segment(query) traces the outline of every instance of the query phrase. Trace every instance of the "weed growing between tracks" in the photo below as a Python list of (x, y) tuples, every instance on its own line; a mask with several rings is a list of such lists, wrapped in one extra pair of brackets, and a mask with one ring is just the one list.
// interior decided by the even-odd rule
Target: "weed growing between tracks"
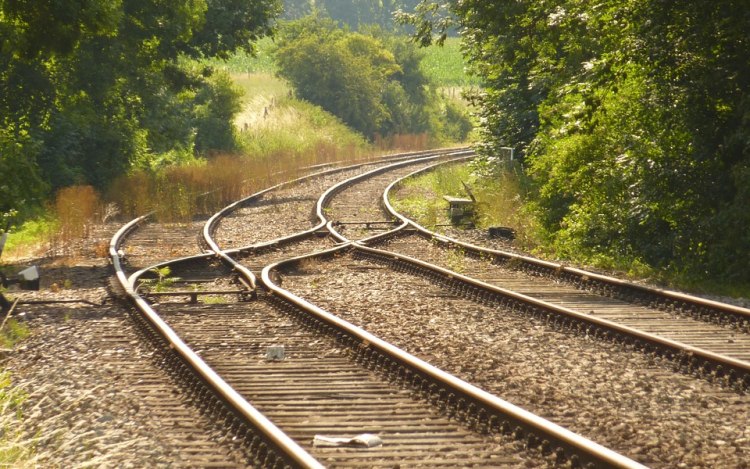
[(30, 334), (28, 327), (24, 324), (20, 323), (15, 319), (9, 319), (0, 333), (0, 348), (5, 349), (9, 349), (13, 347), (18, 343), (27, 338)]
[(150, 290), (156, 292), (163, 292), (168, 291), (172, 285), (181, 279), (178, 277), (170, 277), (171, 271), (169, 265), (161, 268), (155, 267), (148, 271), (157, 276), (156, 278), (146, 279), (141, 279), (140, 285), (146, 287)]

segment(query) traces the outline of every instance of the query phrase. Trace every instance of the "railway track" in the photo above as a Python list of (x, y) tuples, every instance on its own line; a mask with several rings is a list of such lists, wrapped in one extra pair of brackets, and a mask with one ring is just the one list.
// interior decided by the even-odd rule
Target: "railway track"
[[(707, 378), (722, 380), (742, 391), (750, 386), (750, 310), (673, 292), (657, 290), (569, 267), (497, 250), (486, 248), (443, 236), (428, 230), (395, 211), (387, 201), (390, 194), (386, 193), (384, 205), (392, 215), (408, 223), (414, 235), (402, 235), (388, 239), (382, 238), (374, 240), (372, 244), (387, 243), (390, 251), (400, 252), (451, 267), (444, 257), (436, 256), (435, 247), (445, 248), (455, 255), (448, 257), (455, 263), (460, 258), (459, 267), (468, 277), (518, 293), (523, 297), (536, 299), (547, 305), (556, 305), (560, 316), (567, 316), (572, 325), (621, 324), (626, 328), (612, 328), (613, 333), (630, 337), (642, 347), (649, 343), (658, 348), (659, 342), (650, 340), (655, 336), (683, 344), (683, 348), (672, 346), (671, 352), (683, 355), (675, 365)], [(586, 324), (581, 315), (604, 320)], [(397, 180), (386, 192), (399, 185)]]
[[(295, 314), (318, 334), (314, 342), (321, 341), (320, 332), (330, 333), (335, 329), (321, 321), (320, 312), (297, 305), (272, 292), (270, 296), (257, 286), (251, 270), (231, 258), (228, 253), (252, 262), (258, 254), (287, 255), (300, 248), (291, 246), (299, 240), (318, 237), (321, 226), (314, 226), (303, 236), (297, 235), (224, 252), (209, 237), (215, 229), (215, 219), (208, 222), (204, 230), (209, 247), (215, 247), (212, 253), (190, 257), (168, 264), (185, 285), (207, 282), (213, 275), (213, 283), (225, 285), (239, 282), (239, 292), (204, 292), (220, 298), (199, 305), (193, 297), (204, 296), (203, 292), (189, 295), (188, 305), (175, 306), (173, 295), (151, 295), (155, 305), (149, 305), (133, 288), (150, 270), (146, 265), (128, 278), (123, 271), (117, 276), (140, 310), (154, 343), (169, 343), (170, 357), (166, 359), (178, 381), (208, 409), (228, 424), (228, 439), (242, 444), (252, 462), (265, 467), (316, 467), (317, 463), (263, 417), (205, 363), (202, 356), (226, 370), (236, 388), (251, 393), (252, 385), (243, 384), (255, 371), (241, 367), (232, 374), (234, 360), (228, 360), (216, 351), (229, 346), (229, 334), (241, 319), (248, 319), (248, 334), (268, 320), (270, 305), (282, 315), (282, 329)], [(430, 398), (439, 410), (423, 405), (406, 419), (393, 435), (392, 444), (403, 441), (398, 450), (390, 446), (383, 456), (384, 467), (464, 467), (468, 464), (478, 467), (513, 467), (522, 463), (526, 467), (548, 464), (545, 460), (567, 461), (574, 467), (582, 464), (594, 467), (641, 467), (632, 462), (481, 392), (398, 351), (390, 359), (382, 353), (391, 347), (360, 331), (337, 324), (332, 344), (341, 355), (333, 360), (339, 364), (346, 355), (352, 355), (375, 371), (390, 373), (393, 384), (385, 387), (382, 382), (374, 382), (365, 394), (354, 397), (351, 405), (357, 407), (375, 396), (385, 402), (383, 395), (392, 396), (396, 409), (407, 403), (399, 400), (408, 394)], [(331, 450), (325, 461), (334, 464), (348, 464), (352, 467), (372, 467), (374, 453), (354, 457), (339, 449)], [(300, 435), (308, 435), (317, 428), (337, 430), (358, 427), (339, 409), (326, 417), (330, 426), (297, 428)], [(542, 448), (535, 463), (533, 458), (518, 452), (518, 445), (499, 436), (507, 430), (523, 441), (528, 448)], [(118, 248), (124, 237), (136, 224), (124, 228), (112, 242), (111, 252), (115, 266), (119, 268)], [(200, 328), (210, 334), (190, 335), (196, 328), (188, 325), (181, 335), (175, 334), (170, 324), (179, 329), (195, 320), (206, 321)], [(458, 442), (450, 439), (467, 432), (457, 422), (445, 420), (445, 415), (467, 424), (474, 430), (461, 439), (465, 450), (457, 449)], [(440, 444), (453, 450), (445, 456), (425, 449)], [(218, 254), (233, 270), (228, 277), (226, 268), (216, 265), (212, 254)], [(441, 380), (456, 393), (447, 393), (441, 388), (431, 395), (436, 382)], [(293, 426), (299, 413), (298, 409), (279, 421)], [(392, 420), (394, 413), (392, 408), (385, 413), (386, 417), (372, 417), (375, 422)], [(226, 308), (242, 308), (238, 316), (217, 313)], [(407, 423), (422, 414), (421, 423), (410, 429)], [(362, 367), (349, 374), (372, 378), (372, 373), (362, 373)], [(351, 424), (344, 428), (333, 418), (337, 415)], [(251, 309), (261, 319), (250, 325)], [(194, 343), (199, 349), (187, 347), (182, 337)], [(294, 352), (296, 343), (290, 338), (290, 352)], [(444, 434), (436, 437), (438, 428), (445, 430)], [(248, 204), (248, 199), (229, 210)], [(415, 435), (420, 444), (408, 441)], [(192, 308), (198, 309), (193, 315), (186, 311)], [(319, 361), (321, 352), (312, 351)], [(164, 310), (162, 317), (154, 309)], [(323, 356), (332, 355), (329, 344), (328, 351)], [(430, 375), (431, 384), (422, 374)], [(270, 333), (277, 340), (279, 333)], [(363, 385), (355, 383), (353, 390)]]
[[(372, 267), (377, 265), (423, 277), (426, 281), (411, 290), (398, 289), (401, 297), (411, 297), (426, 290), (429, 284), (436, 284), (449, 291), (448, 297), (453, 296), (467, 297), (475, 303), (491, 306), (490, 311), (481, 311), (478, 317), (492, 316), (492, 310), (498, 308), (517, 312), (527, 321), (534, 316), (539, 316), (542, 320), (538, 327), (548, 327), (562, 331), (569, 330), (578, 331), (586, 340), (598, 336), (621, 347), (647, 352), (646, 361), (639, 365), (647, 369), (655, 362), (661, 363), (665, 362), (676, 369), (702, 376), (740, 391), (746, 389), (748, 381), (747, 363), (738, 358), (734, 360), (708, 351), (701, 350), (694, 346), (665, 339), (630, 328), (613, 327), (610, 321), (588, 321), (585, 317), (594, 315), (571, 312), (539, 300), (515, 293), (508, 295), (506, 289), (492, 288), (488, 285), (450, 271), (436, 269), (403, 256), (395, 256), (391, 253), (364, 248), (363, 244), (399, 243), (393, 239), (414, 237), (414, 235), (400, 235), (394, 236), (389, 232), (354, 245), (350, 250), (354, 252), (350, 258), (346, 258), (347, 253), (339, 250), (339, 261), (327, 263), (322, 271), (313, 273), (314, 292), (299, 283), (286, 288), (299, 288), (298, 293), (302, 293), (305, 298), (314, 298), (313, 302), (323, 306), (327, 309), (370, 330), (380, 320), (384, 319), (382, 315), (375, 315), (369, 319), (365, 315), (347, 314), (358, 306), (350, 289), (321, 290), (321, 273), (325, 273), (326, 277), (344, 276), (352, 267), (351, 260), (365, 259), (370, 261), (369, 265), (357, 265), (354, 270), (378, 271)], [(389, 215), (378, 214), (372, 203), (365, 212), (369, 218), (363, 220), (360, 214), (350, 212), (352, 208), (347, 205), (353, 196), (349, 195), (346, 199), (346, 204), (342, 204), (344, 216), (337, 220), (335, 196), (330, 201), (322, 201), (319, 205), (329, 209), (326, 214), (331, 219), (334, 230), (347, 225), (337, 223), (341, 218), (350, 224), (362, 223), (367, 220), (380, 220), (387, 219)], [(430, 340), (428, 336), (418, 333), (421, 328), (426, 328), (438, 318), (433, 316), (412, 331), (413, 337), (419, 337), (420, 344), (411, 344), (418, 351), (431, 350), (426, 354), (429, 359), (445, 351), (423, 346), (422, 342)], [(381, 278), (377, 281), (353, 280), (346, 281), (347, 285), (355, 284), (358, 290), (375, 292), (382, 291), (381, 285), (399, 285), (394, 281)], [(747, 439), (743, 432), (742, 418), (735, 420), (728, 414), (729, 419), (735, 421), (735, 428), (739, 433), (732, 435), (733, 444), (741, 448), (747, 444)], [(364, 184), (356, 187), (350, 186), (349, 193), (371, 200), (377, 200), (378, 189), (366, 189)], [(282, 263), (278, 266), (280, 271), (294, 273), (301, 262), (310, 262), (310, 258)], [(679, 467), (669, 465), (669, 455), (651, 458), (639, 458), (639, 460), (653, 461), (656, 467)], [(721, 390), (717, 394), (723, 395), (718, 400), (725, 402), (728, 408), (737, 409), (731, 405), (736, 396), (730, 391)], [(662, 371), (645, 372), (646, 382), (663, 382)], [(624, 452), (632, 452), (635, 457), (642, 453), (642, 447), (635, 445), (621, 445)], [(564, 293), (565, 300), (581, 301), (580, 297), (581, 291), (568, 291)], [(685, 425), (680, 416), (675, 419), (665, 418), (667, 427), (672, 425), (676, 428)], [(736, 330), (729, 333), (737, 335), (737, 330), (742, 328), (742, 320), (729, 319), (725, 321)], [(383, 311), (382, 301), (360, 308), (366, 311)], [(430, 234), (430, 241), (436, 240), (438, 245), (450, 245), (454, 242)], [(425, 253), (404, 243), (403, 250), (413, 256)], [(484, 255), (497, 262), (496, 257), (475, 250), (469, 252), (480, 258)], [(648, 428), (648, 421), (653, 414), (642, 415), (640, 425)], [(414, 308), (413, 301), (410, 305), (401, 305), (395, 309), (402, 311), (410, 311)], [(598, 430), (579, 426), (585, 433), (594, 437)], [(649, 291), (640, 295), (640, 301), (645, 297), (658, 297), (657, 292)], [(555, 267), (552, 271), (559, 275), (560, 271), (567, 275), (571, 274), (570, 269), (562, 269)], [(708, 396), (716, 397), (717, 393), (709, 387), (702, 390)], [(587, 278), (579, 278), (579, 282), (585, 283), (597, 275), (584, 273)], [(386, 328), (392, 331), (400, 327), (392, 320)], [(538, 273), (541, 269), (539, 263), (526, 269)], [(398, 343), (399, 337), (382, 330), (385, 335)], [(457, 313), (464, 323), (471, 321), (471, 317)], [(402, 231), (414, 231), (414, 225), (403, 225)], [(339, 231), (336, 236), (344, 242), (348, 239)], [(614, 427), (630, 427), (630, 424), (614, 423)], [(530, 286), (527, 291), (539, 290), (540, 285)], [(453, 362), (461, 362), (461, 356), (450, 357)], [(617, 295), (611, 286), (607, 290), (612, 297)], [(643, 394), (643, 390), (633, 389), (633, 395)], [(431, 243), (424, 243), (429, 250), (435, 250)], [(353, 238), (361, 239), (365, 236), (358, 232)], [(579, 370), (585, 368), (581, 363), (573, 365)], [(632, 376), (625, 370), (618, 370), (624, 376)], [(653, 407), (649, 402), (644, 402), (639, 405)], [(340, 302), (332, 301), (325, 301), (332, 296)], [(471, 311), (470, 307), (463, 306), (460, 310)], [(656, 298), (655, 303), (670, 301)], [(649, 383), (646, 387), (649, 393), (652, 388)], [(398, 217), (398, 213), (390, 212), (391, 216)], [(736, 310), (730, 307), (731, 314), (736, 314)], [(377, 187), (381, 183), (373, 183), (371, 187)], [(596, 387), (602, 385), (600, 383), (590, 383)], [(631, 439), (626, 435), (620, 439), (626, 440)], [(382, 206), (388, 206), (386, 197)], [(345, 264), (347, 269), (341, 268), (341, 264)], [(488, 362), (492, 363), (491, 357), (487, 357)], [(584, 407), (578, 411), (587, 412)], [(673, 390), (675, 394), (679, 394), (679, 390)], [(471, 259), (460, 261), (468, 263)], [(435, 297), (442, 296), (434, 292)], [(700, 419), (706, 419), (705, 413)], [(493, 389), (490, 382), (488, 389)], [(391, 297), (390, 301), (398, 301)], [(318, 259), (320, 255), (311, 258)], [(595, 278), (594, 282), (602, 280)], [(726, 341), (731, 344), (731, 338)], [(459, 248), (466, 249), (466, 245)], [(435, 305), (439, 309), (443, 306)], [(640, 378), (637, 383), (642, 384)]]
[[(517, 448), (474, 433), (412, 399), (411, 393), (381, 379), (367, 369), (351, 361), (340, 343), (305, 328), (283, 308), (277, 308), (266, 300), (244, 303), (193, 305), (162, 303), (156, 307), (166, 322), (215, 370), (236, 390), (316, 459), (328, 467), (354, 468), (358, 467), (391, 468), (396, 464), (406, 467), (456, 467), (456, 454), (464, 454), (461, 464), (472, 464), (478, 467), (515, 467), (534, 458), (521, 458)], [(332, 437), (354, 436), (365, 433), (377, 435), (385, 444), (365, 450), (314, 446), (315, 436), (320, 434)], [(284, 360), (267, 359), (267, 347), (283, 346)], [(538, 457), (535, 466), (544, 467), (545, 461)]]
[(587, 291), (554, 277), (531, 275), (523, 271), (518, 264), (509, 261), (498, 265), (496, 258), (488, 253), (485, 257), (469, 257), (458, 244), (445, 243), (443, 249), (437, 248), (433, 238), (414, 234), (394, 238), (378, 246), (382, 249), (414, 257), (445, 268), (458, 271), (468, 277), (536, 299), (590, 316), (614, 322), (622, 325), (750, 363), (750, 336), (744, 330), (711, 323), (680, 314), (670, 308), (659, 309), (645, 305), (635, 305), (618, 298)]
[[(227, 421), (226, 438), (242, 449), (253, 464), (269, 467), (438, 467), (542, 467), (552, 462), (573, 467), (643, 467), (639, 464), (525, 412), (492, 395), (502, 395), (593, 438), (604, 436), (607, 445), (653, 467), (691, 467), (701, 451), (709, 453), (706, 461), (732, 464), (740, 460), (750, 435), (733, 421), (744, 421), (748, 401), (731, 389), (743, 391), (747, 384), (742, 358), (717, 364), (715, 355), (665, 339), (652, 346), (651, 336), (611, 327), (610, 321), (587, 323), (579, 316), (597, 316), (597, 310), (559, 319), (569, 306), (589, 305), (582, 292), (534, 284), (525, 291), (539, 296), (511, 293), (507, 287), (519, 272), (498, 276), (495, 264), (518, 264), (520, 260), (500, 260), (498, 252), (475, 254), (476, 248), (426, 232), (391, 211), (382, 195), (389, 181), (415, 171), (407, 164), (374, 170), (332, 186), (316, 203), (317, 220), (309, 215), (314, 197), (305, 188), (295, 195), (268, 192), (239, 202), (207, 222), (202, 233), (210, 252), (169, 264), (182, 282), (180, 289), (202, 284), (202, 291), (189, 295), (151, 295), (152, 306), (134, 294), (155, 343), (169, 341), (175, 376), (218, 421)], [(593, 337), (603, 337), (584, 358), (569, 355), (558, 365), (538, 366), (542, 373), (530, 374), (532, 382), (507, 378), (515, 371), (503, 366), (508, 344), (520, 339), (545, 345), (554, 336), (555, 346), (578, 350), (583, 342), (590, 349)], [(679, 410), (660, 420), (660, 427), (669, 433), (686, 424), (686, 415), (708, 428), (711, 412), (732, 416), (716, 444), (730, 449), (712, 452), (701, 444), (667, 456), (673, 445), (662, 443), (645, 421), (671, 405)], [(598, 392), (600, 387), (617, 386), (619, 397), (630, 396), (636, 419), (620, 419), (621, 409), (599, 423), (589, 401), (576, 405), (571, 393), (590, 386), (603, 401), (612, 399)], [(306, 215), (280, 238), (256, 233), (242, 239), (231, 232), (253, 220), (289, 208)], [(312, 443), (318, 432), (339, 436), (378, 432), (387, 444), (365, 450), (315, 447)], [(410, 258), (421, 257), (456, 268), (436, 253), (436, 245), (452, 247), (479, 258), (462, 259), (461, 273), (433, 267)], [(569, 367), (579, 373), (589, 367), (605, 369), (606, 378), (548, 377)], [(450, 318), (454, 341), (433, 340), (424, 332)], [(724, 389), (665, 370), (665, 363), (728, 385)], [(596, 306), (603, 313), (632, 317), (610, 298)], [(466, 361), (466, 343), (479, 337), (484, 351)], [(147, 262), (124, 283), (126, 290), (148, 276)], [(489, 394), (426, 364), (419, 356), (493, 393)], [(534, 368), (534, 349), (508, 359)], [(268, 359), (266, 346), (284, 345), (285, 360)], [(406, 353), (345, 321), (359, 324), (406, 349)], [(744, 326), (742, 316), (728, 316), (735, 338)], [(423, 298), (450, 314), (424, 314)], [(358, 292), (388, 292), (371, 305)], [(530, 335), (498, 339), (504, 328)], [(657, 403), (642, 396), (657, 392), (671, 397)], [(541, 273), (546, 265), (534, 263), (523, 270)], [(555, 277), (572, 275), (571, 269), (555, 267)], [(568, 303), (551, 304), (555, 293)], [(588, 288), (594, 274), (578, 281)], [(626, 295), (608, 286), (609, 296)], [(631, 366), (603, 366), (614, 360)], [(397, 332), (408, 329), (412, 341)], [(112, 242), (116, 265), (118, 242)], [(517, 391), (527, 384), (532, 394)], [(296, 188), (303, 188), (310, 181), (298, 181)], [(554, 348), (544, 356), (554, 361)], [(211, 238), (217, 233), (223, 249)], [(329, 280), (336, 274), (347, 281)], [(576, 329), (578, 337), (563, 332)]]

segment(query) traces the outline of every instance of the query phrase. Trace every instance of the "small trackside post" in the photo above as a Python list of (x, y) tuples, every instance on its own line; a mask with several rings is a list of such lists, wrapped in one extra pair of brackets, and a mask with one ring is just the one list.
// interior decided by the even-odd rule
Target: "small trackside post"
[[(40, 274), (37, 266), (32, 266), (16, 274), (18, 278), (8, 279), (0, 270), (0, 287), (5, 288), (12, 284), (19, 284), (21, 289), (28, 290), (39, 290), (40, 286)], [(0, 290), (0, 313), (5, 314), (11, 310), (11, 303)], [(0, 256), (1, 258), (9, 233), (9, 222), (1, 236), (0, 234)]]

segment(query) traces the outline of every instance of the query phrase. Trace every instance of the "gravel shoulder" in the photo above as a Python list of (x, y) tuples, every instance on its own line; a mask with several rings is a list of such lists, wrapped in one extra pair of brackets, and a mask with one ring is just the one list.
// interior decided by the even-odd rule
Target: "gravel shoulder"
[[(28, 259), (10, 266), (10, 271), (34, 264), (39, 265), (42, 278), (41, 292), (9, 291), (8, 298), (30, 301), (85, 300), (77, 303), (17, 305), (12, 317), (29, 328), (30, 336), (5, 354), (2, 366), (10, 381), (2, 391), (24, 397), (18, 405), (5, 408), (1, 418), (6, 427), (4, 447), (31, 450), (26, 460), (13, 467), (75, 468), (82, 467), (113, 468), (193, 468), (210, 467), (243, 468), (244, 464), (218, 441), (218, 435), (212, 435), (209, 423), (181, 395), (179, 390), (158, 366), (158, 356), (140, 339), (129, 309), (109, 299), (108, 285), (111, 274), (107, 259), (99, 256), (102, 243), (107, 243), (120, 224), (98, 227), (96, 233), (76, 247), (74, 260)], [(180, 414), (179, 419), (165, 419), (165, 408)], [(190, 440), (191, 450), (186, 451), (185, 439)], [(196, 454), (197, 449), (207, 455)]]

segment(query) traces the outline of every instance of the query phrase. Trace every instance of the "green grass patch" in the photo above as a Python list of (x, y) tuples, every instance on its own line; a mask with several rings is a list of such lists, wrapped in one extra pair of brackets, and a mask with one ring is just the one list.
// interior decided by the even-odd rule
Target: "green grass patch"
[(245, 93), (245, 97), (243, 101), (246, 105), (260, 98), (267, 98), (269, 101), (262, 103), (265, 105), (271, 104), (271, 97), (278, 99), (289, 95), (291, 88), (282, 79), (278, 78), (272, 73), (259, 72), (251, 74), (243, 74), (233, 73), (231, 77), (235, 84), (241, 88)]
[(46, 242), (50, 240), (58, 230), (58, 223), (48, 215), (41, 214), (37, 218), (25, 221), (23, 224), (9, 234), (3, 253), (3, 258), (22, 258), (30, 255)]
[(469, 194), (464, 186), (465, 183), (476, 200), (472, 220), (476, 228), (485, 229), (491, 226), (503, 226), (515, 229), (520, 246), (527, 249), (536, 245), (531, 235), (533, 228), (524, 212), (525, 187), (523, 182), (516, 172), (497, 173), (489, 177), (478, 177), (470, 163), (442, 166), (431, 172), (406, 180), (398, 190), (395, 196), (391, 195), (391, 202), (397, 210), (406, 214), (428, 228), (438, 225), (450, 223), (447, 203), (442, 196), (468, 198)]
[(256, 57), (241, 51), (238, 52), (225, 61), (218, 59), (208, 59), (201, 61), (201, 64), (206, 65), (225, 70), (233, 74), (255, 74), (259, 73), (270, 74), (274, 74), (277, 68), (273, 59), (273, 51), (276, 47), (272, 39), (266, 37), (259, 40), (256, 44), (257, 52)]
[(244, 108), (234, 121), (239, 130), (244, 153), (257, 158), (285, 152), (302, 154), (326, 147), (322, 150), (334, 153), (356, 149), (369, 149), (369, 144), (363, 136), (347, 127), (341, 120), (319, 107), (295, 98), (291, 95), (289, 86), (282, 80), (270, 74), (263, 73), (246, 76), (242, 75), (233, 75), (236, 84), (245, 91)]
[(462, 183), (470, 181), (472, 176), (469, 167), (465, 165), (449, 165), (404, 181), (397, 191), (396, 196), (392, 195), (390, 201), (396, 210), (404, 213), (426, 227), (430, 228), (437, 225), (450, 223), (447, 210), (447, 203), (442, 196), (463, 197), (468, 197)]
[(0, 333), (0, 348), (8, 349), (13, 347), (18, 343), (27, 338), (30, 334), (28, 327), (24, 324), (19, 322), (15, 319), (9, 319)]
[(433, 82), (437, 86), (441, 88), (448, 88), (457, 87), (461, 88), (482, 86), (482, 82), (478, 77), (470, 75), (467, 71), (467, 63), (461, 50), (460, 38), (452, 37), (448, 37), (442, 47), (435, 46), (431, 46), (425, 49), (426, 54), (421, 64), (422, 69)]

